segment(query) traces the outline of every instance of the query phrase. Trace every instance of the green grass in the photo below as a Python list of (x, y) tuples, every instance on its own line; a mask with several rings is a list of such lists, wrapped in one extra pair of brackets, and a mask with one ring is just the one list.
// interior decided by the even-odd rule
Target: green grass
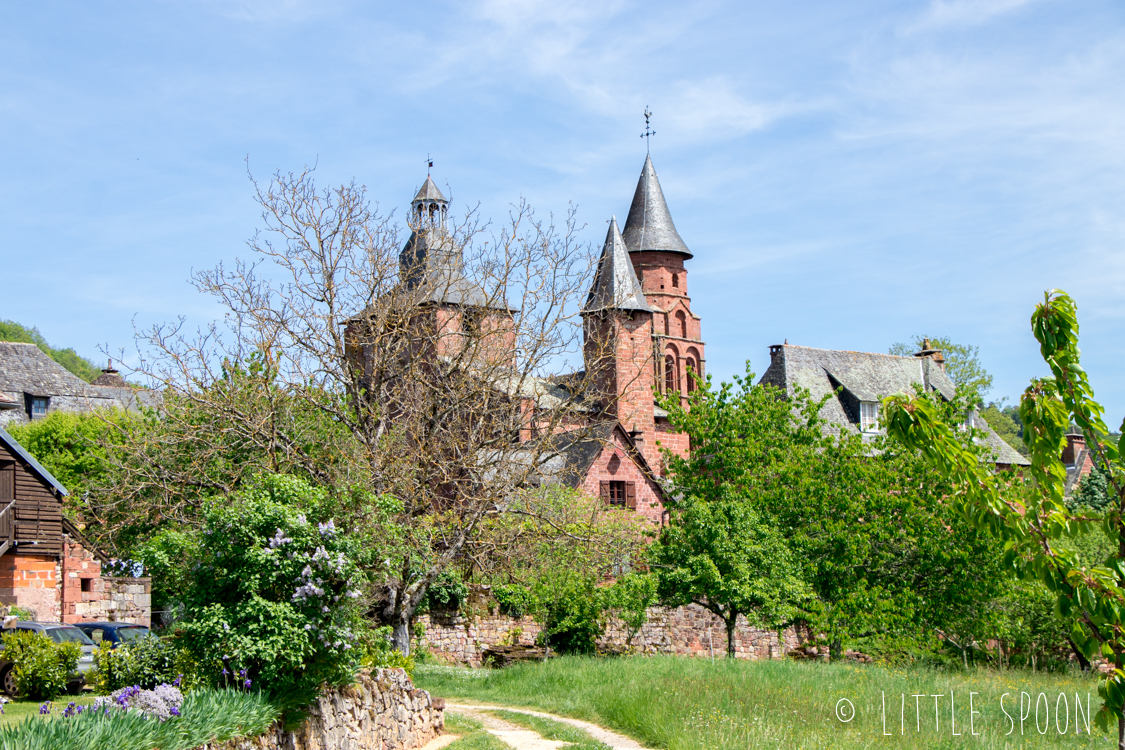
[(611, 750), (608, 746), (595, 740), (583, 730), (552, 720), (509, 711), (489, 711), (495, 716), (516, 725), (535, 731), (545, 739), (572, 743), (577, 750)]
[(481, 724), (469, 717), (448, 710), (445, 714), (445, 733), (461, 735), (459, 739), (447, 746), (447, 750), (511, 750), (508, 746), (484, 730)]
[[(1095, 680), (1086, 676), (1015, 672), (971, 671), (967, 673), (838, 664), (804, 663), (783, 660), (750, 662), (669, 657), (639, 657), (612, 659), (567, 657), (540, 664), (521, 664), (502, 670), (470, 670), (446, 667), (418, 667), (414, 682), (438, 696), (486, 701), (503, 705), (526, 706), (599, 723), (625, 733), (650, 746), (672, 750), (829, 748), (843, 750), (866, 748), (1069, 748), (1110, 747), (1111, 741), (1090, 722), (1094, 735), (1075, 735), (1075, 692), (1096, 712), (1099, 705)], [(1020, 735), (1019, 693), (1027, 692), (1034, 702), (1042, 692), (1051, 711), (1048, 734), (1037, 733), (1032, 709)], [(1058, 693), (1065, 692), (1069, 706), (1067, 735), (1057, 735), (1054, 707)], [(845, 724), (834, 715), (839, 700), (848, 699), (855, 708), (855, 717)], [(969, 735), (969, 691), (977, 714), (973, 720), (978, 736)], [(1016, 726), (1011, 734), (999, 700), (1008, 692), (1004, 705)], [(950, 691), (955, 699), (956, 737), (950, 725)], [(900, 694), (906, 694), (905, 732), (900, 725)], [(913, 694), (922, 694), (920, 717), (915, 717)], [(939, 693), (939, 725), (935, 730), (934, 695)], [(882, 705), (886, 700), (886, 730), (891, 736), (884, 736)], [(1040, 701), (1040, 728), (1046, 717)]]
[[(38, 716), (42, 702), (23, 699), (18, 699), (3, 705), (3, 713), (0, 717), (0, 727), (17, 723), (27, 716)], [(66, 708), (67, 704), (73, 701), (77, 705), (89, 705), (93, 703), (96, 697), (92, 693), (73, 696), (62, 696), (51, 703), (51, 714), (60, 713)]]

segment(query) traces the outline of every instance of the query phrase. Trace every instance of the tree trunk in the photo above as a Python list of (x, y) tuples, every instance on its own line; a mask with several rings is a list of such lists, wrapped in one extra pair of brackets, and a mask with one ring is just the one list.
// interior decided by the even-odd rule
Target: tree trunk
[(967, 650), (964, 646), (960, 648), (963, 658), (963, 665), (965, 670), (968, 671), (968, 667)]
[(728, 617), (725, 621), (727, 637), (727, 657), (732, 659), (735, 658), (735, 632), (738, 614), (734, 613)]
[(843, 653), (842, 638), (836, 637), (829, 642), (829, 651), (830, 661), (835, 662), (841, 660), (843, 657)]
[(1071, 648), (1083, 672), (1090, 672), (1092, 666), (1089, 660), (1081, 653), (1072, 639), (1068, 637), (1067, 641)]
[(1125, 716), (1124, 716), (1118, 720), (1118, 750), (1125, 750)]
[(409, 656), (411, 651), (411, 636), (409, 619), (404, 617), (393, 624), (392, 642), (394, 649), (400, 652), (405, 656)]

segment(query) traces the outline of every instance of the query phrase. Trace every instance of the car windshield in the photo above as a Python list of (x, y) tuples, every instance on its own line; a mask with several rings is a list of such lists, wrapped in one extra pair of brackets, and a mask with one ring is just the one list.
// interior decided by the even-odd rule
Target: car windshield
[(120, 642), (125, 643), (151, 635), (151, 631), (146, 627), (139, 626), (137, 627), (127, 627), (116, 629)]
[(46, 629), (46, 634), (57, 643), (75, 642), (84, 645), (94, 645), (92, 641), (80, 630), (74, 627), (59, 627)]

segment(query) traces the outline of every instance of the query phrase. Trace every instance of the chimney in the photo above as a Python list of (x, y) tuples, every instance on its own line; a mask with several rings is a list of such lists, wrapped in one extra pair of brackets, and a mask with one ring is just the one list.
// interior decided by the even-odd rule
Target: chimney
[(784, 344), (771, 345), (769, 348), (771, 363), (775, 360), (776, 356), (783, 351), (784, 347), (788, 345), (788, 340), (784, 339)]
[(1070, 431), (1065, 437), (1067, 442), (1062, 454), (1062, 462), (1066, 465), (1073, 465), (1077, 463), (1080, 454), (1086, 447), (1084, 436), (1074, 431)]
[(913, 356), (922, 358), (927, 357), (933, 360), (943, 372), (945, 368), (945, 362), (942, 350), (933, 348), (929, 339), (924, 337), (921, 351), (915, 353)]

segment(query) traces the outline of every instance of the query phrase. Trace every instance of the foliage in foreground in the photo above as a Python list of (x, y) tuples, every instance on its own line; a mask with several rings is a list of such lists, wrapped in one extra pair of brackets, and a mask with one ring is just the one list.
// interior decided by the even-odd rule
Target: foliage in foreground
[(245, 490), (208, 505), (197, 562), (191, 569), (184, 598), (186, 616), (179, 626), (182, 642), (198, 661), (202, 680), (241, 687), (260, 686), (274, 694), (314, 692), (321, 683), (338, 684), (352, 680), (361, 654), (353, 645), (366, 625), (357, 602), (362, 581), (354, 560), (353, 540), (330, 520), (301, 514), (299, 507), (311, 514), (326, 501), (326, 493), (293, 476), (270, 475), (259, 478)]
[(148, 636), (113, 648), (111, 643), (104, 641), (95, 653), (95, 668), (86, 678), (101, 695), (134, 685), (147, 689), (152, 689), (161, 684), (177, 682), (187, 688), (194, 686), (196, 666), (189, 652), (155, 636)]
[(0, 727), (0, 750), (106, 750), (189, 750), (207, 742), (221, 741), (238, 736), (255, 736), (265, 731), (277, 718), (278, 712), (261, 694), (198, 689), (184, 697), (180, 716), (161, 721), (149, 718), (136, 711), (104, 710), (87, 710), (75, 715), (46, 718), (32, 716), (17, 725)]
[(0, 654), (0, 659), (13, 663), (14, 674), (21, 695), (36, 700), (52, 700), (66, 690), (68, 677), (76, 668), (81, 652), (79, 644), (74, 642), (56, 643), (49, 637), (39, 632), (18, 630), (2, 634), (3, 650)]
[[(599, 723), (627, 734), (646, 746), (680, 750), (770, 750), (794, 748), (825, 750), (968, 748), (999, 750), (1017, 745), (1022, 748), (1101, 748), (1107, 739), (1090, 721), (1093, 734), (1075, 734), (1075, 693), (1096, 712), (1096, 680), (1080, 674), (1034, 674), (1024, 671), (971, 670), (963, 672), (770, 660), (753, 661), (680, 657), (629, 657), (608, 659), (566, 656), (543, 663), (518, 664), (497, 671), (420, 666), (415, 683), (438, 696), (536, 708)], [(1007, 713), (1014, 713), (1012, 699), (1019, 701), (1021, 691), (1037, 700), (1040, 693), (1050, 697), (1050, 732), (1042, 735), (1033, 727), (1034, 708), (1020, 733), (1018, 712), (1012, 736), (999, 702), (1004, 693)], [(1060, 692), (1067, 695), (1069, 722), (1065, 736), (1056, 732), (1054, 706)], [(856, 708), (856, 718), (844, 724), (835, 716), (836, 704), (846, 697)], [(912, 694), (925, 694), (920, 723), (915, 724)], [(975, 727), (980, 736), (969, 735), (969, 693), (974, 692)], [(934, 700), (928, 696), (942, 694), (939, 731), (934, 730)], [(900, 695), (905, 695), (907, 710), (904, 733), (900, 734)], [(955, 697), (956, 736), (951, 732), (949, 693)], [(883, 736), (881, 710), (884, 694), (887, 707), (887, 737)], [(1040, 729), (1046, 717), (1040, 704)]]
[[(884, 399), (888, 431), (913, 448), (954, 483), (960, 508), (967, 519), (1005, 540), (1005, 564), (1021, 578), (1041, 580), (1055, 596), (1059, 613), (1069, 621), (1071, 640), (1087, 659), (1104, 656), (1114, 667), (1098, 687), (1104, 702), (1097, 719), (1103, 727), (1116, 720), (1119, 748), (1125, 748), (1125, 460), (1125, 439), (1115, 445), (1103, 420), (1104, 409), (1095, 399), (1085, 370), (1079, 364), (1077, 305), (1065, 292), (1054, 290), (1037, 306), (1031, 318), (1032, 330), (1053, 376), (1033, 380), (1021, 398), (1020, 412), (1032, 464), (1029, 472), (1034, 484), (1022, 498), (1012, 498), (1006, 491), (1009, 481), (980, 462), (939, 417), (934, 401), (923, 396), (895, 396)], [(1086, 508), (1070, 509), (1065, 499), (1066, 470), (1060, 457), (1072, 422), (1080, 427), (1098, 463), (1107, 470), (1109, 501), (1101, 514)], [(1103, 560), (1084, 559), (1075, 546), (1098, 525), (1118, 548)]]

